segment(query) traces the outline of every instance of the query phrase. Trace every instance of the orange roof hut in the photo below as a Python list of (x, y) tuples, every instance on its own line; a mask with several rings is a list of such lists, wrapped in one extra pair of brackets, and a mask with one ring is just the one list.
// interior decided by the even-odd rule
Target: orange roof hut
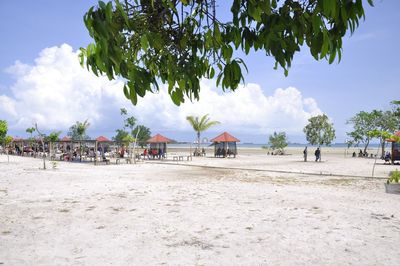
[(71, 142), (72, 140), (72, 138), (68, 136), (64, 136), (64, 137), (60, 139), (60, 142)]
[(386, 141), (391, 142), (392, 144), (391, 161), (393, 165), (395, 161), (400, 161), (400, 140), (399, 142), (400, 136), (400, 131), (396, 131), (394, 135), (394, 138), (387, 139)]
[(162, 134), (157, 134), (146, 141), (148, 142), (146, 143), (168, 143), (172, 142), (172, 140), (166, 137), (161, 135)]
[[(159, 158), (164, 157), (166, 156), (167, 150), (167, 143), (173, 142), (172, 141), (172, 140), (160, 134), (157, 134), (146, 141), (150, 144), (149, 150), (149, 154), (153, 155), (153, 158), (155, 155), (159, 155)], [(160, 153), (161, 151), (161, 155)]]
[(236, 143), (241, 141), (227, 132), (225, 132), (210, 140), (212, 143), (213, 141), (214, 149), (214, 156), (217, 157), (225, 157), (233, 155), (235, 158), (237, 154), (237, 147)]
[(106, 137), (102, 136), (100, 136), (96, 138), (96, 141), (99, 142), (111, 142), (111, 140)]

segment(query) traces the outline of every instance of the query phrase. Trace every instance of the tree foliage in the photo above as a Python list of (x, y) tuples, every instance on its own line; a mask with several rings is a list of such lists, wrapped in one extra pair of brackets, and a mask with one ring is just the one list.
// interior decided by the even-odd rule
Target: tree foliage
[(146, 142), (150, 137), (151, 133), (150, 129), (146, 127), (143, 125), (136, 125), (137, 119), (133, 116), (128, 116), (128, 112), (125, 108), (121, 108), (120, 110), (120, 114), (124, 117), (124, 125), (122, 129), (118, 129), (116, 130), (117, 134), (113, 137), (113, 140), (119, 143), (126, 145), (135, 141), (136, 135), (137, 135), (137, 139), (136, 140), (142, 147), (146, 144)]
[(125, 145), (126, 144), (125, 141), (129, 135), (130, 134), (126, 131), (122, 129), (117, 129), (116, 131), (116, 135), (113, 137), (112, 138), (115, 142), (120, 143)]
[(146, 141), (151, 138), (151, 133), (150, 129), (143, 125), (137, 125), (132, 132), (132, 135), (136, 137), (137, 135), (137, 139), (136, 140), (138, 144), (139, 145), (143, 148), (146, 144)]
[(51, 142), (55, 142), (59, 140), (59, 136), (61, 135), (61, 131), (55, 131), (51, 132), (48, 136), (45, 137), (45, 141)]
[(35, 128), (33, 127), (29, 127), (31, 128), (27, 128), (26, 131), (28, 133), (30, 133), (30, 138), (32, 138), (32, 135), (34, 131), (35, 133)]
[(5, 140), (8, 130), (8, 125), (6, 120), (0, 120), (0, 144), (2, 144)]
[(211, 127), (220, 124), (220, 122), (218, 121), (211, 121), (209, 117), (208, 118), (209, 114), (207, 114), (201, 117), (189, 116), (186, 117), (186, 118), (189, 123), (197, 134), (197, 137), (198, 149), (200, 149), (200, 140), (201, 132), (203, 132), (210, 128)]
[(346, 122), (353, 125), (353, 131), (346, 133), (351, 138), (349, 142), (352, 146), (357, 146), (360, 144), (364, 144), (364, 154), (367, 149), (372, 138), (379, 138), (382, 146), (382, 154), (384, 148), (385, 140), (399, 128), (400, 117), (397, 116), (394, 110), (388, 110), (384, 111), (380, 110), (373, 110), (370, 112), (362, 111), (358, 113), (353, 117)]
[(395, 100), (391, 102), (392, 106), (392, 111), (394, 115), (397, 119), (398, 120), (397, 129), (399, 129), (400, 131), (400, 100)]
[(76, 123), (70, 127), (68, 132), (67, 135), (71, 137), (74, 140), (80, 140), (78, 141), (87, 140), (91, 138), (86, 134), (87, 129), (89, 128), (90, 124), (87, 119), (84, 122), (76, 121)]
[(370, 132), (377, 129), (378, 122), (382, 115), (382, 111), (374, 110), (370, 112), (362, 111), (358, 113), (347, 121), (347, 124), (353, 124), (353, 131), (346, 133), (350, 138), (349, 143), (354, 146), (358, 146), (360, 143), (364, 145), (364, 154), (368, 146), (372, 137), (369, 133)]
[(329, 119), (326, 114), (315, 116), (308, 119), (309, 123), (305, 127), (303, 130), (306, 135), (307, 141), (312, 145), (319, 145), (317, 146), (326, 145), (330, 145), (335, 138), (335, 129), (333, 128), (333, 124), (329, 122)]
[(280, 133), (274, 132), (273, 134), (269, 136), (269, 146), (274, 150), (276, 149), (282, 152), (283, 152), (283, 149), (288, 146), (287, 137), (285, 132), (278, 132)]
[(136, 140), (126, 131), (122, 129), (117, 129), (116, 131), (117, 133), (112, 139), (118, 143), (125, 146), (130, 146), (128, 145)]
[[(143, 97), (148, 92), (155, 92), (159, 90), (159, 83), (167, 84), (169, 93), (173, 102), (178, 105), (184, 101), (186, 95), (190, 100), (199, 98), (201, 78), (212, 78), (216, 75), (216, 83), (224, 90), (235, 90), (243, 79), (243, 70), (247, 69), (243, 60), (234, 56), (234, 51), (240, 50), (247, 54), (251, 51), (261, 51), (275, 59), (275, 68), (282, 67), (286, 76), (296, 52), (303, 48), (308, 48), (312, 56), (317, 60), (325, 58), (331, 63), (338, 57), (340, 62), (342, 51), (342, 39), (348, 32), (353, 33), (358, 26), (360, 19), (364, 18), (364, 4), (362, 0), (288, 0), (284, 1), (274, 0), (234, 0), (231, 7), (232, 21), (221, 22), (215, 11), (215, 0), (127, 0), (123, 1), (115, 0), (107, 3), (100, 1), (98, 5), (90, 8), (84, 16), (84, 22), (94, 42), (81, 50), (80, 57), (81, 63), (97, 75), (106, 74), (110, 80), (119, 76), (126, 80), (123, 90), (126, 97), (136, 104), (139, 96)], [(366, 0), (372, 6), (373, 0)]]
[(13, 141), (13, 137), (8, 135), (4, 138), (4, 142), (6, 146), (12, 142)]

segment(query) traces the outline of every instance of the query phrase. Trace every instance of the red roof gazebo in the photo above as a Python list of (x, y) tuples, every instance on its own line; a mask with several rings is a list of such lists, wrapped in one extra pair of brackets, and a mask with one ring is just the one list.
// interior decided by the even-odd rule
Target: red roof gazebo
[(161, 135), (162, 134), (157, 134), (146, 141), (148, 142), (146, 143), (168, 143), (172, 142), (172, 140), (166, 137)]
[(13, 137), (12, 140), (14, 142), (20, 142), (24, 141), (24, 139), (20, 137)]
[(111, 142), (111, 140), (104, 136), (100, 136), (95, 139), (97, 142)]
[[(400, 159), (400, 142), (397, 140), (399, 139), (391, 138), (389, 139), (388, 139), (385, 141), (392, 142), (392, 148), (391, 157), (392, 165), (395, 161), (399, 161)], [(395, 137), (400, 138), (400, 131), (396, 131), (394, 135)]]
[(240, 142), (241, 141), (227, 132), (225, 132), (210, 140), (213, 144), (215, 148), (214, 153), (215, 157), (224, 157), (233, 155), (235, 158), (237, 154), (237, 147), (236, 142)]
[(72, 138), (68, 136), (64, 136), (64, 137), (60, 139), (60, 142), (71, 142), (72, 140)]
[(160, 150), (162, 156), (165, 156), (167, 152), (167, 143), (173, 142), (172, 141), (172, 140), (160, 134), (157, 134), (146, 141), (150, 144), (149, 150), (149, 154), (156, 155), (158, 155)]

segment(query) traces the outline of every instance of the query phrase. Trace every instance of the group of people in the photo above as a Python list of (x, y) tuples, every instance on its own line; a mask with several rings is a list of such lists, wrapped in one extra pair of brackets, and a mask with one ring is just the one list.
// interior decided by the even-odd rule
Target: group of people
[(216, 152), (215, 155), (217, 157), (223, 157), (232, 156), (230, 155), (236, 156), (235, 152), (231, 151), (229, 148), (229, 147), (225, 150), (226, 149), (222, 147), (219, 147)]
[[(315, 151), (314, 153), (315, 157), (315, 161), (318, 162), (316, 161), (321, 161), (321, 152), (319, 146)], [(303, 154), (304, 160), (306, 163), (307, 159), (308, 152), (307, 145), (303, 151)]]
[(160, 148), (158, 149), (149, 149), (145, 148), (142, 154), (142, 155), (144, 159), (150, 159), (150, 158), (154, 159), (159, 158), (157, 159), (165, 158), (166, 156), (166, 154), (164, 150)]
[(199, 148), (195, 148), (194, 153), (193, 151), (193, 156), (206, 156), (206, 152), (204, 148), (204, 147), (200, 150)]

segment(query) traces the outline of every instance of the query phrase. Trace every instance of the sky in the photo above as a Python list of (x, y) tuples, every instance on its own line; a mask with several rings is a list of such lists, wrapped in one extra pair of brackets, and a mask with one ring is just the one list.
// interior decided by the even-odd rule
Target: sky
[[(117, 129), (122, 127), (123, 122), (119, 110), (123, 106), (143, 124), (150, 128), (153, 134), (160, 133), (179, 141), (195, 141), (195, 135), (186, 120), (186, 116), (209, 114), (212, 119), (222, 123), (204, 133), (204, 137), (211, 138), (226, 130), (244, 142), (267, 143), (269, 135), (276, 131), (285, 131), (291, 142), (306, 143), (302, 130), (311, 116), (326, 113), (334, 125), (337, 137), (334, 142), (343, 143), (346, 139), (346, 133), (352, 128), (345, 122), (360, 110), (390, 109), (390, 101), (400, 98), (400, 72), (398, 46), (400, 42), (400, 31), (397, 20), (400, 1), (387, 0), (375, 1), (375, 7), (370, 7), (365, 3), (366, 18), (353, 35), (344, 37), (342, 62), (329, 65), (325, 60), (315, 61), (306, 48), (296, 55), (288, 77), (284, 76), (282, 69), (273, 70), (274, 60), (261, 52), (253, 53), (247, 56), (240, 53), (249, 68), (249, 73), (245, 75), (245, 81), (236, 92), (224, 92), (215, 86), (215, 80), (201, 80), (202, 89), (199, 103), (187, 101), (179, 107), (173, 105), (164, 87), (156, 94), (147, 94), (135, 107), (123, 96), (122, 81), (110, 81), (104, 77), (97, 77), (80, 66), (77, 59), (78, 49), (84, 47), (92, 41), (84, 25), (82, 17), (91, 6), (96, 5), (98, 1), (64, 0), (38, 0), (34, 1), (0, 0), (0, 109), (0, 118), (9, 121), (9, 135), (27, 137), (26, 129), (36, 123), (46, 132), (56, 130), (65, 135), (69, 127), (77, 121), (89, 120), (91, 124), (88, 134), (93, 137), (101, 135), (112, 137)], [(219, 17), (230, 18), (227, 1), (217, 1)]]

